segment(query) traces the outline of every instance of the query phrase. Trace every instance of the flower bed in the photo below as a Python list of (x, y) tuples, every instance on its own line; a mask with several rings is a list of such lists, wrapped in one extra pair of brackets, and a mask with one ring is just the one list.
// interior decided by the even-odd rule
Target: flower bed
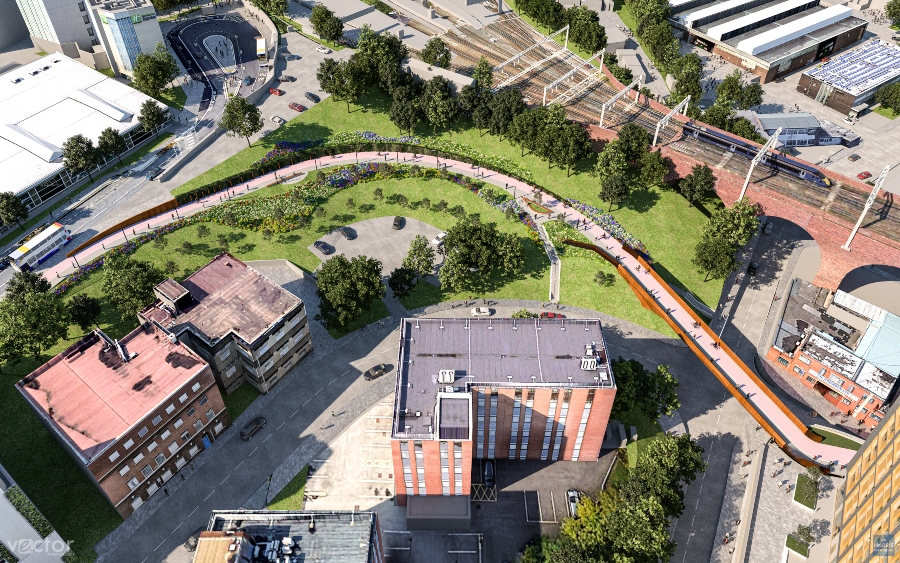
[(646, 248), (640, 240), (630, 234), (615, 220), (613, 216), (587, 204), (582, 203), (577, 200), (569, 200), (569, 204), (574, 208), (590, 219), (607, 232), (615, 239), (636, 251), (645, 255), (649, 256)]
[(550, 214), (551, 210), (536, 202), (527, 198), (523, 197), (523, 200), (527, 203), (529, 208), (536, 213), (543, 214)]

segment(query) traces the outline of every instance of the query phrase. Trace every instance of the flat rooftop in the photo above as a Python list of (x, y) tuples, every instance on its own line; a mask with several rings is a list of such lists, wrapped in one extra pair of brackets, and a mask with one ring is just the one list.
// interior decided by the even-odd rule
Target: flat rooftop
[(804, 336), (816, 330), (822, 331), (844, 346), (853, 350), (865, 331), (853, 326), (848, 322), (843, 322), (830, 314), (825, 306), (828, 294), (827, 290), (797, 278), (792, 282), (774, 343), (776, 347), (789, 353), (794, 351)]
[(178, 286), (190, 293), (191, 301), (183, 310), (174, 314), (159, 301), (142, 311), (142, 315), (177, 334), (188, 330), (211, 345), (232, 332), (250, 346), (285, 314), (301, 304), (301, 300), (230, 254), (223, 253), (179, 284), (170, 279), (165, 281), (157, 288), (166, 294), (183, 292)]
[(17, 193), (62, 169), (62, 147), (66, 140), (77, 133), (96, 141), (101, 131), (109, 127), (121, 132), (137, 127), (141, 104), (152, 98), (132, 88), (59, 53), (54, 53), (0, 75), (0, 113), (3, 117), (0, 127), (0, 175), (4, 180), (2, 191)]
[[(208, 364), (179, 342), (172, 343), (164, 333), (150, 323), (145, 323), (118, 341), (121, 353), (113, 340), (99, 331), (89, 334), (18, 383), (19, 390), (44, 419), (50, 422), (67, 441), (89, 462), (204, 369)], [(124, 362), (121, 354), (132, 359)]]
[[(595, 319), (519, 319), (497, 318), (459, 319), (420, 319), (403, 319), (400, 327), (401, 337), (398, 367), (398, 390), (395, 400), (394, 436), (433, 434), (436, 421), (443, 431), (448, 419), (442, 413), (440, 422), (435, 420), (438, 402), (454, 392), (468, 399), (470, 386), (497, 387), (615, 388), (615, 382), (610, 367), (600, 321)], [(453, 384), (439, 381), (439, 373), (452, 369)]]
[[(282, 545), (284, 538), (289, 538), (301, 558), (296, 561), (331, 563), (368, 563), (370, 551), (375, 550), (377, 517), (374, 512), (331, 511), (327, 512), (305, 511), (214, 511), (207, 530), (202, 536), (194, 560), (202, 554), (207, 537), (215, 539), (209, 532), (242, 531), (254, 541), (257, 546), (271, 542)], [(209, 546), (213, 549), (222, 549), (217, 543)], [(269, 559), (259, 558), (252, 561), (269, 561)], [(314, 523), (314, 531), (310, 530), (310, 522)]]
[(856, 96), (879, 87), (900, 77), (900, 46), (876, 39), (852, 50), (832, 57), (827, 63), (822, 63), (805, 73), (810, 76)]

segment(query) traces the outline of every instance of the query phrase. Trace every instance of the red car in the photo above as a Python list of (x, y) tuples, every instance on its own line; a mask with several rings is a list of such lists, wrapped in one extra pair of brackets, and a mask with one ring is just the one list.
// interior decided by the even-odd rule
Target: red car
[(864, 180), (871, 177), (872, 175), (870, 172), (866, 171), (862, 172), (857, 175), (857, 179)]
[(557, 318), (566, 318), (565, 315), (559, 313), (551, 312), (543, 312), (540, 314), (540, 318), (548, 318), (552, 319)]
[(285, 93), (281, 90), (273, 87), (269, 89), (269, 93), (273, 95), (280, 96), (281, 96)]
[(298, 112), (301, 112), (306, 111), (306, 107), (300, 104), (295, 102), (291, 102), (289, 105), (289, 108)]

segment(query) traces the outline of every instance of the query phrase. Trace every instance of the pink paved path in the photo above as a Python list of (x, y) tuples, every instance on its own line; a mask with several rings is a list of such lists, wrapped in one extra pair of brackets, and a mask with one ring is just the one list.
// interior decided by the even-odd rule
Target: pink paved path
[[(702, 352), (714, 361), (732, 387), (729, 391), (743, 396), (798, 454), (825, 466), (833, 462), (839, 466), (847, 465), (856, 452), (852, 450), (825, 445), (812, 440), (782, 411), (783, 405), (765, 393), (749, 374), (745, 365), (724, 351), (725, 345), (719, 342), (723, 349), (715, 349), (712, 344), (718, 340), (705, 323), (694, 329), (694, 316), (682, 307), (669, 286), (640, 267), (638, 260), (623, 250), (622, 244), (588, 219), (588, 227), (586, 231), (628, 270), (632, 273), (643, 288), (694, 341)], [(228, 195), (216, 194), (178, 208), (177, 215), (182, 217), (199, 211), (206, 207), (266, 186), (280, 178), (323, 167), (369, 161), (386, 161), (414, 162), (424, 165), (436, 165), (438, 158), (407, 153), (386, 153), (360, 152), (321, 158), (295, 164), (235, 186), (228, 191)], [(535, 194), (534, 189), (527, 184), (501, 174), (461, 162), (440, 158), (440, 164), (459, 173), (484, 180), (496, 185), (504, 185), (518, 196)], [(128, 235), (119, 232), (79, 252), (75, 257), (82, 263), (102, 254), (108, 248), (122, 244)], [(70, 258), (43, 273), (52, 282), (72, 272), (74, 263)], [(165, 213), (141, 223), (143, 228), (135, 230), (139, 233), (147, 231), (148, 224), (157, 227), (172, 222), (175, 213)], [(573, 208), (565, 208), (559, 200), (542, 204), (567, 214), (567, 219), (580, 220), (586, 218)]]

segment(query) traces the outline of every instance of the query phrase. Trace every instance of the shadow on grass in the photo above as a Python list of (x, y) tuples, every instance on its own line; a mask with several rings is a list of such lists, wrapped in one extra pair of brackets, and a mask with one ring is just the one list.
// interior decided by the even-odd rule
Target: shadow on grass
[(338, 339), (379, 320), (390, 316), (390, 312), (381, 299), (373, 301), (369, 308), (364, 310), (361, 317), (351, 322), (345, 328), (331, 327), (327, 328), (328, 332), (333, 338)]
[(657, 190), (649, 189), (638, 189), (631, 191), (628, 198), (624, 201), (622, 206), (639, 213), (645, 213), (651, 210), (657, 204), (661, 197)]

